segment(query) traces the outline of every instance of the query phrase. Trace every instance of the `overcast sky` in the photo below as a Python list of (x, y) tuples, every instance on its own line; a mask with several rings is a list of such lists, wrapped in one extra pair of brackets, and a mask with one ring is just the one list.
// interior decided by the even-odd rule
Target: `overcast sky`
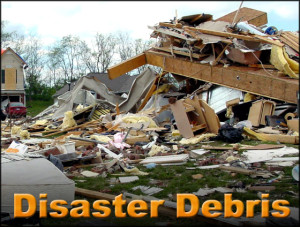
[[(135, 39), (140, 38), (145, 39), (149, 39), (152, 31), (146, 27), (149, 25), (154, 25), (159, 22), (167, 22), (174, 18), (176, 9), (179, 18), (183, 16), (202, 13), (212, 14), (214, 20), (237, 9), (242, 1), (222, 1), (218, 2), (212, 1), (112, 1), (70, 1), (66, 2), (60, 1), (44, 1), (38, 2), (22, 1), (18, 2), (14, 1), (1, 1), (1, 19), (9, 22), (6, 26), (8, 31), (16, 30), (21, 33), (26, 34), (33, 33), (39, 36), (46, 45), (69, 34), (76, 35), (85, 40), (91, 39), (97, 32), (104, 33), (108, 33), (118, 31), (127, 31)], [(299, 1), (244, 1), (243, 6), (263, 11), (268, 13), (268, 25), (277, 27), (280, 30), (295, 31), (299, 30)]]

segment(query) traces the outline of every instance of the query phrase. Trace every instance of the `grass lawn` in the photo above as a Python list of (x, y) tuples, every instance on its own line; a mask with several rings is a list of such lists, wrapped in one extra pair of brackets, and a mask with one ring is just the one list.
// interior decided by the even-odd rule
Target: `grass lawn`
[(53, 100), (47, 101), (35, 100), (31, 100), (33, 101), (27, 101), (27, 115), (33, 117), (35, 116), (51, 105), (53, 104)]

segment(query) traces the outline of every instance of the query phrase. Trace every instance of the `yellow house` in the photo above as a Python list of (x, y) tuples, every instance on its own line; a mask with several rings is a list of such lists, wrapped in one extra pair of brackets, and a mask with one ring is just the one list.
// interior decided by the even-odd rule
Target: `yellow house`
[(1, 108), (4, 109), (8, 102), (22, 102), (26, 106), (25, 92), (24, 88), (25, 70), (28, 67), (25, 61), (14, 51), (9, 47), (6, 49), (1, 49)]

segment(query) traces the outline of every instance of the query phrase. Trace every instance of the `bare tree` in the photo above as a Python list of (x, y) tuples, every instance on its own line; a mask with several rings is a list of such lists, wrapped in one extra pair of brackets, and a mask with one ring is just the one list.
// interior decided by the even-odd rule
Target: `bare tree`
[(115, 53), (116, 40), (114, 36), (115, 35), (109, 34), (105, 35), (98, 33), (97, 32), (95, 39), (95, 44), (94, 57), (96, 57), (96, 68), (98, 72), (102, 73), (106, 72), (108, 67), (109, 67), (112, 62), (113, 57)]
[(25, 80), (27, 85), (26, 89), (27, 91), (26, 92), (30, 100), (32, 95), (36, 95), (40, 93), (40, 89), (42, 82), (41, 78), (45, 63), (44, 52), (43, 54), (41, 41), (39, 38), (32, 34), (30, 34), (26, 39), (23, 44), (22, 48), (24, 52), (22, 55), (23, 58), (28, 65), (30, 67), (28, 67)]
[(95, 61), (96, 57), (96, 53), (93, 53), (91, 49), (87, 44), (86, 42), (82, 41), (80, 44), (80, 49), (81, 55), (80, 53), (81, 61), (85, 64), (87, 72), (97, 72), (97, 69)]
[[(144, 41), (146, 40), (138, 39), (132, 40), (127, 32), (118, 32), (117, 35), (118, 44), (117, 46), (117, 50), (121, 61), (124, 61), (141, 53), (150, 48), (150, 46), (153, 42), (152, 40)], [(144, 65), (131, 72), (128, 73), (131, 74), (138, 73), (140, 74), (147, 66), (148, 65)]]
[(8, 23), (8, 21), (2, 21), (1, 19), (1, 48), (5, 48), (9, 47), (13, 49), (14, 51), (20, 55), (22, 55), (24, 52), (24, 39), (25, 41), (24, 35), (19, 34), (17, 31), (9, 32), (5, 30), (6, 26)]
[(26, 40), (26, 41), (23, 47), (24, 51), (22, 55), (26, 63), (30, 66), (27, 71), (29, 75), (35, 75), (39, 77), (41, 76), (42, 71), (44, 67), (45, 61), (44, 55), (42, 51), (42, 44), (40, 39), (33, 35), (30, 35)]
[[(49, 47), (48, 53), (46, 55), (47, 59), (46, 64), (49, 74), (49, 85), (52, 86), (52, 81), (53, 83), (54, 87), (56, 83), (56, 80), (60, 77), (59, 72), (60, 71), (59, 68), (60, 62), (59, 57), (54, 47)], [(53, 81), (52, 79), (53, 77)]]
[(134, 47), (133, 49), (134, 43), (127, 32), (120, 32), (120, 31), (116, 33), (117, 43), (118, 41), (117, 50), (117, 51), (120, 57), (120, 60), (121, 62), (126, 60), (134, 56)]
[(83, 60), (81, 56), (82, 49), (82, 45), (83, 41), (81, 41), (78, 36), (67, 35), (69, 36), (64, 36), (61, 40), (57, 41), (53, 46), (49, 48), (48, 58), (54, 58), (50, 62), (50, 67), (56, 67), (62, 71), (63, 71), (65, 81), (73, 81), (86, 73), (87, 67)]

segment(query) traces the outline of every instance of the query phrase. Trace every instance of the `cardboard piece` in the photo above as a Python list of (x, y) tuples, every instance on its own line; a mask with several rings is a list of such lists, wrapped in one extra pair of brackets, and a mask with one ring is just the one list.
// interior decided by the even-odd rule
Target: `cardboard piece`
[(293, 130), (294, 131), (299, 132), (299, 119), (290, 119), (292, 120), (287, 120), (287, 125), (289, 129), (289, 130)]
[(177, 127), (181, 134), (184, 138), (189, 138), (194, 137), (194, 134), (191, 127), (188, 117), (186, 113), (185, 108), (183, 104), (183, 100), (179, 100), (174, 103), (175, 104), (170, 104), (171, 109), (175, 118)]
[(276, 103), (271, 101), (265, 100), (258, 100), (260, 101), (253, 102), (251, 107), (249, 111), (248, 120), (251, 121), (252, 125), (253, 126), (257, 127), (261, 124), (262, 125), (266, 125), (265, 116), (269, 116), (274, 114)]

